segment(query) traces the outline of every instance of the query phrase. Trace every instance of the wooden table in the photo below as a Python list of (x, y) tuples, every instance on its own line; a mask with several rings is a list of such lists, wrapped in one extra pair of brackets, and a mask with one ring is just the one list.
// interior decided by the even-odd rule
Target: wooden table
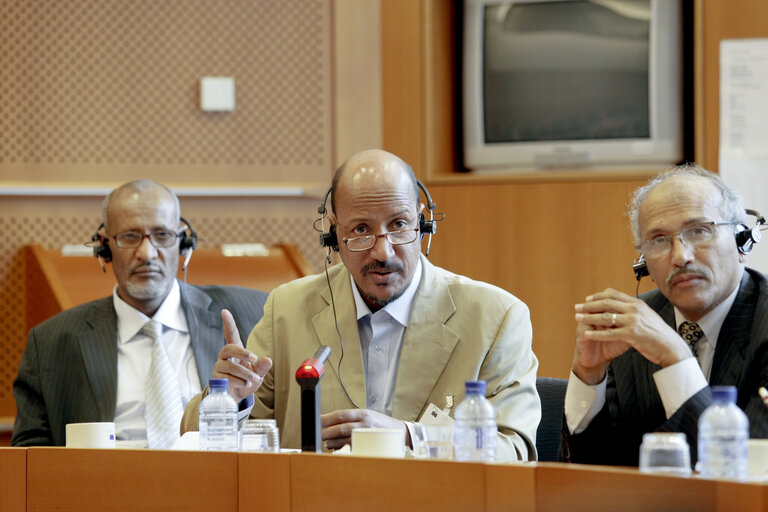
[(624, 512), (665, 510), (707, 512), (732, 511), (748, 512), (768, 510), (768, 485), (642, 474), (633, 469), (548, 463), (495, 465), (404, 459), (396, 460), (308, 454), (256, 454), (225, 452), (211, 453), (138, 450), (96, 450), (41, 448), (0, 448), (0, 511), (150, 511), (155, 510), (212, 511), (383, 511), (514, 511), (535, 512), (620, 511)]

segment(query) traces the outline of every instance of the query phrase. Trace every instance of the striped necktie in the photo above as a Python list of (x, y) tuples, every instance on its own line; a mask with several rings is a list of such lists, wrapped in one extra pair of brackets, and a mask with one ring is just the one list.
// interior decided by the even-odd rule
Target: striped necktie
[(703, 332), (697, 323), (691, 322), (683, 322), (678, 329), (681, 336), (688, 344), (694, 356), (697, 360), (699, 354), (696, 346), (698, 342), (703, 335)]
[(142, 327), (141, 332), (152, 340), (152, 357), (145, 387), (145, 405), (148, 447), (156, 449), (170, 449), (179, 437), (181, 419), (183, 414), (181, 395), (176, 375), (171, 366), (165, 349), (160, 340), (163, 326), (155, 320), (151, 320)]

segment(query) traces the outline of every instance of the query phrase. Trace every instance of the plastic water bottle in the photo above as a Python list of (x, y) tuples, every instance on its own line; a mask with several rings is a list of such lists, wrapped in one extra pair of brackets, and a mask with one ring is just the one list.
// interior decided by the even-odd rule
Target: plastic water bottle
[(238, 451), (238, 424), (237, 419), (238, 407), (236, 402), (227, 392), (229, 380), (225, 379), (209, 379), (209, 394), (203, 399), (199, 409), (199, 449), (205, 451), (215, 450), (220, 451)]
[(457, 407), (455, 411), (455, 458), (459, 461), (492, 462), (496, 460), (497, 431), (496, 412), (493, 406), (485, 397), (486, 385), (485, 381), (466, 381), (466, 397)]
[(749, 422), (747, 416), (736, 404), (737, 392), (735, 386), (714, 386), (712, 390), (713, 396), (713, 403), (702, 414), (698, 423), (698, 456), (699, 460), (697, 468), (702, 476), (708, 478), (724, 478), (746, 480), (748, 473), (747, 440), (749, 436)]

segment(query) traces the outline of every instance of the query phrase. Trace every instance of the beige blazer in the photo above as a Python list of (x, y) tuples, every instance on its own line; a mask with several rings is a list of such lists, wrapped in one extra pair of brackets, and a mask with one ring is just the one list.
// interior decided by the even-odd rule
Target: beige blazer
[[(531, 348), (532, 333), (528, 308), (523, 302), (500, 288), (456, 275), (434, 266), (422, 256), (423, 274), (404, 336), (393, 401), (392, 417), (409, 421), (417, 421), (431, 402), (443, 408), (446, 394), (455, 394), (457, 404), (464, 396), (465, 380), (479, 379), (487, 381), (487, 395), (496, 408), (499, 431), (498, 460), (535, 460), (535, 432), (541, 416), (540, 403), (535, 386), (538, 362)], [(343, 264), (328, 269), (341, 339), (336, 330), (328, 284), (324, 273), (299, 279), (275, 289), (268, 298), (262, 319), (248, 338), (247, 348), (259, 356), (269, 356), (275, 363), (256, 395), (251, 417), (277, 419), (283, 448), (300, 448), (300, 389), (295, 379), (296, 369), (323, 344), (330, 346), (331, 351), (321, 383), (322, 411), (326, 412), (355, 407), (347, 395), (360, 407), (366, 407), (363, 363), (350, 276)], [(188, 416), (196, 416), (197, 410), (188, 408)]]

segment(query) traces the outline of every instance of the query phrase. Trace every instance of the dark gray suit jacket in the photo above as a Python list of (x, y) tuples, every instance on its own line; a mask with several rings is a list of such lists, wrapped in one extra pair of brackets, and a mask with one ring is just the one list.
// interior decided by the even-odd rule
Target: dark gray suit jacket
[[(112, 297), (106, 297), (62, 312), (31, 329), (13, 387), (17, 408), (12, 440), (13, 446), (46, 445), (64, 445), (66, 423), (113, 421), (116, 405), (117, 383), (117, 320)], [(181, 301), (190, 332), (192, 345), (202, 386), (206, 386), (218, 354), (224, 342), (220, 309), (227, 308), (232, 312), (243, 342), (262, 315), (267, 293), (238, 287), (194, 286), (180, 282)]]
[[(571, 436), (564, 424), (560, 459), (573, 462), (616, 465), (638, 465), (640, 443), (645, 432), (685, 432), (690, 446), (692, 464), (697, 460), (697, 424), (699, 416), (712, 401), (711, 388), (706, 387), (691, 398), (668, 420), (652, 375), (660, 366), (650, 362), (633, 348), (610, 363), (607, 378), (606, 404), (583, 433)], [(750, 437), (768, 438), (768, 410), (758, 395), (758, 387), (768, 385), (768, 281), (764, 275), (751, 269), (745, 269), (735, 301), (724, 322), (717, 343), (709, 383), (713, 385), (732, 385), (738, 388), (737, 404), (746, 412), (750, 422)], [(675, 326), (673, 306), (657, 289), (641, 296), (670, 326)]]

